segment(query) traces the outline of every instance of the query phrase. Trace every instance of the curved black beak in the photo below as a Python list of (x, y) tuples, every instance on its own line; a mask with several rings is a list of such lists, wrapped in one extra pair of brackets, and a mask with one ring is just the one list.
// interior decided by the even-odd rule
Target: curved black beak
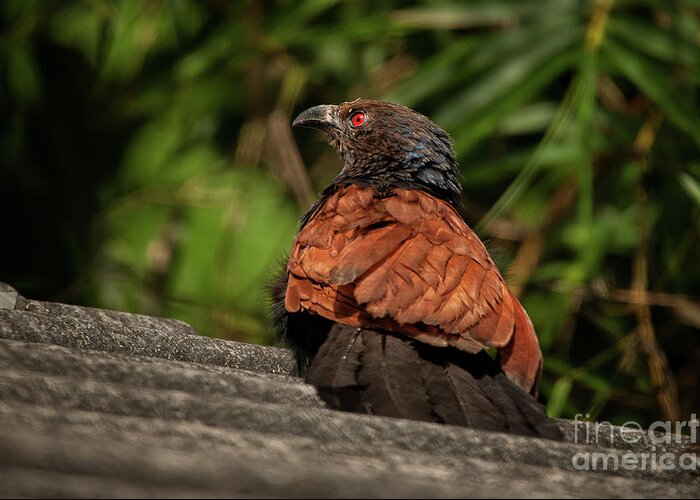
[(299, 114), (294, 120), (292, 124), (295, 127), (304, 127), (325, 130), (332, 127), (337, 127), (335, 119), (335, 106), (331, 105), (319, 105), (308, 109)]

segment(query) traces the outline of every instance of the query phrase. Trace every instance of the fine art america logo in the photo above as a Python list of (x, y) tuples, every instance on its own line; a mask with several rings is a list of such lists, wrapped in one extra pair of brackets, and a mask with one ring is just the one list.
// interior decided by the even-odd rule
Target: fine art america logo
[[(590, 415), (577, 414), (574, 419), (574, 443), (598, 444), (606, 448), (616, 448), (623, 443), (630, 445), (639, 444), (648, 448), (635, 451), (618, 452), (612, 451), (584, 451), (576, 453), (572, 458), (572, 465), (577, 470), (627, 470), (668, 471), (676, 469), (691, 471), (700, 471), (697, 453), (690, 450), (697, 449), (700, 422), (695, 414), (691, 414), (689, 421), (676, 422), (675, 428), (671, 421), (656, 421), (645, 431), (637, 422), (627, 422), (619, 427), (619, 433), (609, 422), (589, 422)], [(686, 428), (686, 434), (681, 433)]]

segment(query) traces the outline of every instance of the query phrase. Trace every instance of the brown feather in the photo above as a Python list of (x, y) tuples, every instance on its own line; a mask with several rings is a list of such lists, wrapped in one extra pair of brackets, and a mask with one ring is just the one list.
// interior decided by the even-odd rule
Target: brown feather
[(394, 189), (389, 196), (378, 196), (371, 187), (351, 185), (337, 191), (318, 209), (297, 236), (289, 259), (286, 307), (289, 312), (307, 311), (346, 325), (382, 329), (405, 334), (427, 343), (440, 346), (450, 345), (472, 352), (486, 346), (500, 348), (501, 361), (507, 375), (527, 391), (534, 390), (541, 365), (541, 355), (534, 330), (521, 305), (511, 293), (482, 243), (451, 205), (423, 191)]
[(337, 262), (328, 274), (332, 283), (345, 284), (352, 282), (391, 253), (396, 247), (410, 236), (412, 231), (409, 227), (400, 225), (393, 225), (383, 227), (361, 235), (350, 241), (338, 252)]
[(515, 314), (515, 328), (514, 333), (509, 343), (499, 350), (499, 360), (504, 371), (511, 380), (528, 391), (532, 390), (533, 394), (537, 397), (539, 380), (541, 374), (543, 362), (540, 347), (532, 324), (524, 309), (518, 303)]

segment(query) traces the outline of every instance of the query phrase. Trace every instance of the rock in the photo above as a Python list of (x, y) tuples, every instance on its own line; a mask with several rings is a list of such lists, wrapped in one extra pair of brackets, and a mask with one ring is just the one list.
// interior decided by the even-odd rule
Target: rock
[(9, 286), (0, 286), (0, 496), (59, 497), (360, 497), (513, 497), (693, 497), (700, 493), (700, 476), (697, 471), (632, 469), (578, 471), (575, 457), (597, 452), (620, 464), (654, 450), (677, 457), (693, 449), (690, 443), (653, 444), (645, 431), (621, 434), (618, 427), (602, 426), (597, 443), (586, 444), (584, 423), (560, 422), (568, 442), (556, 442), (412, 421), (336, 412), (325, 408), (313, 388), (294, 376), (293, 356), (287, 350), (200, 337), (190, 326), (177, 321), (24, 299)]

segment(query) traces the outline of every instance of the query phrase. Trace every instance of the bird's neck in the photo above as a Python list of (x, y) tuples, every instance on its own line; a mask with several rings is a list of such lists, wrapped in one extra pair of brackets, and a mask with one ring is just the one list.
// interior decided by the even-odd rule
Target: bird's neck
[(390, 196), (393, 189), (413, 189), (426, 192), (447, 202), (461, 213), (461, 192), (459, 180), (456, 173), (449, 178), (441, 178), (439, 173), (431, 174), (439, 177), (435, 179), (422, 180), (409, 177), (396, 176), (386, 172), (382, 174), (374, 172), (365, 172), (361, 175), (357, 175), (344, 168), (341, 172), (321, 193), (319, 198), (301, 218), (300, 223), (302, 229), (325, 204), (327, 200), (339, 191), (351, 185), (356, 185), (372, 188), (378, 197)]
[(396, 188), (420, 190), (431, 194), (450, 203), (456, 207), (460, 205), (461, 189), (460, 174), (453, 157), (445, 157), (434, 154), (426, 155), (419, 150), (408, 152), (400, 156), (382, 157), (357, 157), (352, 154), (342, 154), (344, 165), (339, 175), (334, 179), (333, 184), (339, 186), (344, 186), (355, 184), (371, 187), (381, 192), (388, 192)]

